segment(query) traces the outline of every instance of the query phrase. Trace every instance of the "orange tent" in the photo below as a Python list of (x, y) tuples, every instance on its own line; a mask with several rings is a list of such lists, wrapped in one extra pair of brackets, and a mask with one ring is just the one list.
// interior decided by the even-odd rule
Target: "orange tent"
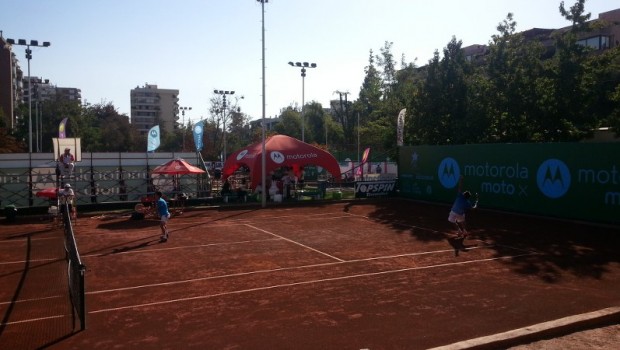
[[(265, 139), (266, 163), (266, 175), (278, 168), (283, 167), (291, 167), (296, 173), (300, 173), (300, 168), (310, 165), (315, 165), (323, 168), (332, 175), (333, 178), (339, 181), (341, 176), (340, 167), (336, 159), (328, 152), (294, 138), (284, 135), (275, 135)], [(257, 142), (235, 152), (227, 158), (223, 168), (222, 175), (224, 179), (232, 175), (239, 167), (244, 166), (249, 168), (251, 176), (251, 185), (253, 189), (261, 182), (262, 162), (262, 142)]]

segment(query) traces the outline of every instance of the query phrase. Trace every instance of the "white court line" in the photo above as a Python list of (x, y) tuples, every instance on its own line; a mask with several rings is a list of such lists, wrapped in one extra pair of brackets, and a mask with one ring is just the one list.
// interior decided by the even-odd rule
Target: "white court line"
[(295, 241), (276, 234), (259, 228), (249, 224), (247, 224), (247, 226), (259, 231), (266, 233), (273, 236), (289, 242), (303, 247), (310, 250), (314, 251), (323, 255), (331, 258), (341, 262), (344, 262), (344, 260), (316, 249)]
[[(28, 237), (21, 237), (19, 238), (9, 238), (1, 240), (0, 239), (0, 243), (23, 243), (27, 241), (28, 241)], [(62, 237), (30, 237), (30, 241), (32, 242), (37, 241), (51, 240), (55, 239), (58, 240), (62, 240)]]
[(522, 254), (520, 255), (499, 257), (460, 262), (440, 264), (421, 267), (415, 267), (369, 273), (337, 277), (296, 282), (276, 285), (260, 287), (232, 291), (186, 298), (180, 298), (164, 301), (131, 305), (119, 307), (98, 310), (87, 312), (90, 314), (95, 314), (114, 311), (118, 311), (127, 309), (163, 305), (167, 304), (197, 300), (238, 294), (275, 289), (319, 283), (345, 280), (398, 273), (412, 271), (429, 269), (443, 267), (468, 264), (480, 262), (485, 262), (503, 259), (517, 258), (522, 256), (533, 255), (531, 254)]
[(2, 302), (0, 302), (0, 305), (12, 304), (15, 303), (15, 304), (28, 302), (37, 301), (41, 301), (45, 300), (61, 298), (65, 298), (67, 296), (59, 295), (54, 295), (56, 296), (51, 296), (38, 298), (22, 299), (14, 301)]
[[(221, 220), (234, 222), (239, 221), (243, 222), (247, 221), (254, 222), (261, 220), (276, 220), (291, 218), (295, 219), (300, 217), (300, 215), (281, 215), (277, 216), (270, 216), (250, 218), (229, 219), (223, 218), (218, 220)], [(303, 216), (306, 218), (309, 217), (321, 216), (325, 216), (334, 215), (330, 213), (318, 213), (316, 214), (312, 214)]]
[[(94, 294), (98, 294), (130, 290), (163, 286), (167, 286), (188, 283), (192, 283), (201, 281), (221, 279), (260, 274), (279, 272), (309, 268), (323, 267), (337, 265), (350, 264), (362, 262), (366, 262), (376, 260), (381, 260), (405, 257), (428, 255), (440, 253), (453, 252), (453, 249), (447, 249), (445, 250), (441, 250), (421, 252), (400, 254), (396, 255), (383, 256), (334, 262), (287, 267), (272, 269), (260, 270), (223, 275), (190, 279), (168, 282), (148, 284), (135, 286), (118, 288), (98, 291), (86, 292), (87, 295)], [(481, 249), (481, 247), (471, 247), (470, 249)]]
[[(157, 221), (153, 226), (153, 228), (136, 230), (131, 229), (125, 230), (111, 230), (104, 232), (90, 234), (82, 232), (76, 232), (76, 238), (84, 237), (88, 237), (88, 238), (100, 236), (106, 236), (112, 238), (122, 237), (124, 238), (131, 237), (131, 235), (140, 234), (142, 233), (147, 234), (151, 233), (149, 237), (160, 236), (160, 230)], [(180, 224), (176, 227), (173, 221), (169, 230), (172, 233), (181, 232), (191, 227), (195, 227), (209, 225), (212, 227), (218, 228), (221, 226), (241, 226), (246, 225), (243, 223), (222, 223), (214, 222), (204, 223), (201, 225), (194, 225), (197, 223), (185, 222), (186, 225)]]
[(4, 323), (0, 323), (0, 325), (14, 325), (24, 323), (28, 323), (32, 322), (48, 320), (53, 319), (62, 318), (70, 316), (71, 315), (54, 315), (52, 316), (28, 319), (16, 321), (12, 321)]
[(122, 251), (123, 248), (118, 248), (119, 252), (113, 252), (93, 254), (85, 255), (81, 256), (82, 258), (95, 257), (108, 256), (112, 256), (124, 254), (134, 254), (156, 252), (170, 250), (191, 249), (209, 247), (213, 246), (242, 244), (280, 240), (279, 238), (270, 238), (268, 239), (250, 240), (230, 242), (215, 243), (196, 245), (183, 246), (151, 249), (135, 250), (130, 249), (126, 251)]
[(33, 263), (41, 262), (58, 261), (63, 261), (65, 260), (64, 256), (63, 258), (54, 258), (40, 259), (36, 259), (17, 261), (0, 262), (0, 265), (21, 264), (26, 263), (26, 262)]

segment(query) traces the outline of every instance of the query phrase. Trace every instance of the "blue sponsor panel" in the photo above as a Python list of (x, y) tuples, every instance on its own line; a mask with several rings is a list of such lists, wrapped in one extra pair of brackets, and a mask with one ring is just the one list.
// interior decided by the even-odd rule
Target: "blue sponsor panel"
[(451, 203), (455, 196), (460, 175), (464, 178), (464, 190), (479, 193), (481, 206), (518, 212), (580, 220), (615, 223), (620, 223), (620, 143), (555, 143), (551, 144), (503, 144), (444, 146), (409, 146), (400, 148), (399, 169), (400, 195), (423, 200)]

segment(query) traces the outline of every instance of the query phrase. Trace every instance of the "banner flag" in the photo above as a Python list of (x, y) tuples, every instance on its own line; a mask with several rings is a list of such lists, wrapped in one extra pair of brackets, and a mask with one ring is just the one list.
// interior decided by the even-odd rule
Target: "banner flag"
[(405, 119), (406, 109), (402, 109), (399, 113), (398, 115), (397, 122), (397, 146), (403, 146), (404, 130)]
[(364, 150), (361, 162), (358, 167), (357, 171), (357, 175), (363, 175), (363, 167), (365, 163), (369, 160), (371, 148), (370, 150), (370, 147)]
[(68, 118), (63, 118), (59, 125), (59, 139), (63, 139), (66, 138), (66, 125)]
[(194, 140), (196, 148), (196, 149), (199, 153), (203, 148), (203, 139), (204, 121), (201, 120), (194, 125), (193, 132)]
[(159, 125), (156, 125), (151, 128), (148, 133), (147, 148), (147, 152), (152, 152), (156, 150), (160, 145), (160, 130)]

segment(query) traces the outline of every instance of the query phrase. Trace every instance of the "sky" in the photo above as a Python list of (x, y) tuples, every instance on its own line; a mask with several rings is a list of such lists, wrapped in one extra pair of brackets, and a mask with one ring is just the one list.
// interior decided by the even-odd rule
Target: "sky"
[[(193, 108), (185, 113), (184, 123), (209, 117), (210, 100), (215, 96), (213, 90), (235, 91), (238, 107), (253, 120), (263, 117), (262, 78), (261, 2), (254, 0), (89, 0), (0, 0), (0, 29), (4, 38), (50, 41), (51, 47), (32, 48), (31, 75), (49, 79), (55, 86), (81, 88), (82, 101), (91, 104), (112, 103), (121, 114), (130, 115), (130, 90), (151, 83), (163, 89), (179, 89), (179, 106)], [(392, 53), (399, 68), (402, 56), (406, 62), (424, 66), (437, 50), (441, 52), (454, 36), (462, 45), (487, 44), (509, 12), (514, 14), (518, 32), (534, 28), (559, 28), (571, 25), (559, 13), (560, 0), (277, 0), (269, 0), (265, 5), (265, 118), (277, 117), (283, 108), (302, 105), (302, 84), (306, 103), (316, 101), (327, 107), (330, 100), (339, 98), (335, 91), (350, 92), (349, 101), (357, 99), (371, 50), (377, 55), (387, 42), (392, 42)], [(619, 0), (587, 0), (585, 7), (594, 20), (600, 13), (620, 8)], [(318, 67), (308, 70), (302, 82), (300, 68), (288, 66), (288, 61), (316, 63)], [(23, 71), (27, 75), (27, 62), (23, 46), (13, 46)], [(568, 9), (577, 0), (565, 0)]]

